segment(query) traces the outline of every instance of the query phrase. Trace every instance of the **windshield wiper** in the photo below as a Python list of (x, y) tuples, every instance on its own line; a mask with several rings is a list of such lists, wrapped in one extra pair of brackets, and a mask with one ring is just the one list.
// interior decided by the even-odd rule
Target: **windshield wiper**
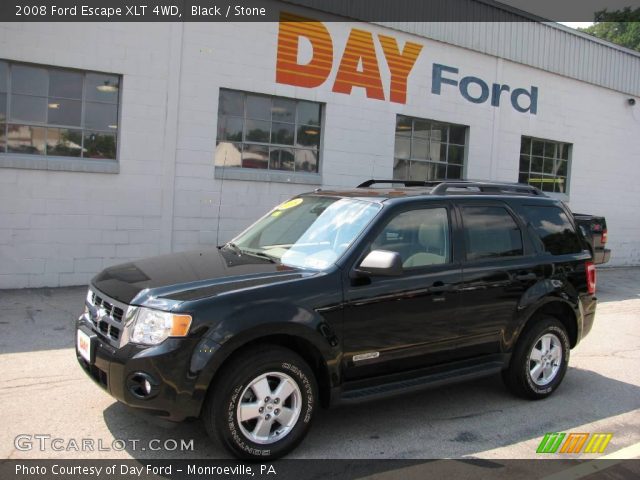
[(245, 249), (240, 248), (238, 245), (232, 242), (228, 242), (221, 247), (223, 248), (228, 248), (232, 250), (236, 254), (239, 256), (246, 255), (257, 257), (268, 260), (271, 263), (278, 263), (278, 257), (273, 256), (260, 251)]
[(267, 260), (271, 263), (279, 263), (277, 257), (264, 253), (264, 252), (248, 250), (242, 250), (242, 253), (244, 253), (248, 255), (257, 257), (262, 258)]

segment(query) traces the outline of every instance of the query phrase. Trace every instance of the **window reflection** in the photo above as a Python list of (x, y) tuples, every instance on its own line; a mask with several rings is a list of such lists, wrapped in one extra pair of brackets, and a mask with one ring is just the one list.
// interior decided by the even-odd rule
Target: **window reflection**
[(295, 167), (294, 149), (290, 148), (272, 148), (270, 152), (270, 157), (269, 168), (275, 170), (280, 170), (293, 171)]
[(5, 152), (6, 150), (6, 138), (7, 140), (6, 133), (6, 125), (1, 123), (0, 124), (0, 152)]
[(16, 64), (11, 67), (11, 84), (13, 93), (43, 96), (47, 96), (48, 92), (48, 74), (45, 68)]
[(518, 182), (528, 184), (547, 192), (566, 193), (569, 171), (569, 152), (572, 144), (528, 137), (522, 137), (520, 157)]
[(60, 70), (51, 70), (49, 73), (49, 96), (80, 100), (82, 98), (83, 82), (83, 76), (80, 72)]
[(221, 167), (270, 169), (275, 170), (309, 172), (314, 173), (318, 171), (318, 163), (321, 133), (320, 123), (322, 107), (320, 103), (221, 89), (219, 100), (217, 143), (214, 161), (215, 165)]
[(108, 104), (91, 102), (87, 102), (85, 105), (85, 115), (84, 122), (85, 128), (108, 131), (117, 129), (117, 106)]
[(6, 119), (7, 99), (6, 93), (0, 93), (0, 122), (4, 122)]
[(241, 167), (242, 164), (241, 159), (241, 153), (242, 149), (241, 144), (236, 144), (228, 142), (218, 142), (215, 153), (215, 165), (221, 167)]
[(3, 61), (0, 61), (0, 92), (7, 92), (9, 70), (7, 62)]
[(53, 128), (48, 128), (47, 132), (46, 151), (47, 155), (76, 157), (80, 157), (83, 150), (82, 145), (82, 131), (78, 130), (59, 129)]
[(20, 122), (32, 122), (45, 123), (47, 118), (47, 97), (38, 97), (23, 95), (14, 95), (11, 96), (11, 119)]
[(46, 137), (45, 128), (39, 127), (35, 127), (24, 125), (8, 125), (7, 150), (11, 153), (34, 154), (40, 155), (45, 153)]
[(242, 168), (250, 168), (267, 169), (269, 160), (269, 150), (267, 146), (249, 144), (245, 144), (243, 148), (242, 157)]
[(295, 165), (296, 171), (311, 172), (318, 172), (318, 158), (317, 154), (314, 150), (298, 149), (295, 152)]
[(85, 132), (84, 137), (84, 146), (83, 153), (85, 158), (104, 159), (116, 159), (116, 139), (115, 134), (111, 134), (99, 132)]
[(48, 124), (54, 124), (76, 126), (80, 126), (81, 122), (82, 102), (78, 100), (72, 100), (60, 98), (49, 98), (47, 106), (48, 106)]
[(398, 115), (396, 121), (393, 179), (404, 180), (420, 180), (457, 179), (462, 178), (466, 144), (466, 132), (469, 127), (429, 120)]
[(0, 153), (11, 153), (108, 159), (115, 160), (117, 151), (118, 105), (120, 82), (119, 76), (115, 75), (51, 67), (36, 66), (0, 60)]
[(117, 103), (119, 90), (119, 79), (117, 76), (94, 73), (87, 73), (86, 78), (85, 99), (89, 101), (94, 101), (110, 103)]

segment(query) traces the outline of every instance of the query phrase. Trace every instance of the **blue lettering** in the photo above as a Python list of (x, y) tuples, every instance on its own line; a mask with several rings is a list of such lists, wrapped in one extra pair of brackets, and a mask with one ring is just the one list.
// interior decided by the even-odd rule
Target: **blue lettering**
[[(523, 88), (514, 89), (511, 95), (511, 103), (514, 109), (520, 112), (524, 113), (529, 112), (536, 115), (537, 111), (538, 87), (532, 86), (530, 92)], [(529, 106), (525, 108), (521, 106), (518, 101), (518, 97), (522, 95), (529, 98)]]
[[(459, 73), (459, 69), (454, 67), (434, 63), (432, 70), (432, 84), (431, 93), (441, 95), (442, 85), (450, 85), (458, 87), (461, 95), (468, 101), (477, 104), (481, 104), (486, 102), (490, 99), (491, 106), (496, 107), (500, 106), (501, 97), (503, 92), (511, 92), (510, 98), (512, 107), (517, 111), (523, 113), (537, 114), (538, 92), (538, 87), (532, 86), (530, 90), (523, 88), (517, 88), (512, 90), (508, 84), (503, 84), (493, 83), (490, 88), (488, 84), (483, 80), (474, 76), (467, 76), (458, 81), (457, 79), (444, 77), (443, 75), (448, 73), (454, 75)], [(479, 85), (480, 89), (479, 94), (473, 96), (469, 90), (471, 84)], [(526, 97), (530, 100), (528, 106), (523, 106), (520, 97)]]
[(458, 82), (457, 81), (442, 77), (442, 71), (458, 74), (458, 69), (456, 68), (434, 63), (432, 73), (432, 93), (440, 95), (441, 93), (441, 84), (447, 84), (457, 86)]
[(501, 93), (504, 91), (509, 92), (510, 88), (508, 85), (502, 85), (493, 83), (492, 90), (491, 104), (492, 106), (497, 107), (499, 106)]
[[(460, 87), (460, 92), (464, 98), (473, 103), (478, 103), (476, 104), (484, 103), (488, 99), (489, 95), (489, 88), (487, 84), (482, 80), (476, 77), (469, 76), (463, 78), (460, 82), (459, 89)], [(480, 86), (481, 90), (481, 93), (479, 97), (474, 97), (469, 94), (468, 88), (471, 83), (474, 83)]]

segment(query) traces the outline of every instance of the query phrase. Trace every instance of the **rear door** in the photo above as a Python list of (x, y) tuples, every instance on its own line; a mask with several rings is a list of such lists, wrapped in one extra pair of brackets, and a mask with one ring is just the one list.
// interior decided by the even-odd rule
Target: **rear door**
[(524, 226), (514, 211), (504, 202), (480, 199), (474, 200), (469, 199), (456, 202), (462, 229), (460, 238), (463, 255), (463, 283), (459, 295), (458, 321), (459, 333), (459, 349), (467, 357), (498, 353), (502, 351), (504, 342), (510, 341), (505, 336), (515, 328), (519, 301), (525, 292), (545, 275), (543, 269), (539, 264), (534, 249), (525, 232)]

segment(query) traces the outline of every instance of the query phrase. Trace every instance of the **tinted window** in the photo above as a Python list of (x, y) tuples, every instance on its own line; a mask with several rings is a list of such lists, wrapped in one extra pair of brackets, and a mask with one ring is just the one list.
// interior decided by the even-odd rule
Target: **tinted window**
[(472, 260), (501, 257), (518, 256), (523, 254), (523, 248), (521, 232), (513, 218), (505, 208), (489, 206), (475, 206), (462, 208), (467, 260)]
[(529, 223), (533, 228), (542, 242), (546, 251), (554, 255), (577, 253), (581, 252), (583, 248), (578, 236), (564, 211), (557, 207), (531, 206), (526, 206), (526, 216)]
[(442, 208), (432, 208), (401, 213), (389, 222), (382, 232), (373, 243), (371, 249), (394, 251), (400, 254), (405, 268), (418, 267), (448, 263), (450, 259), (450, 247), (448, 219), (446, 209)]

